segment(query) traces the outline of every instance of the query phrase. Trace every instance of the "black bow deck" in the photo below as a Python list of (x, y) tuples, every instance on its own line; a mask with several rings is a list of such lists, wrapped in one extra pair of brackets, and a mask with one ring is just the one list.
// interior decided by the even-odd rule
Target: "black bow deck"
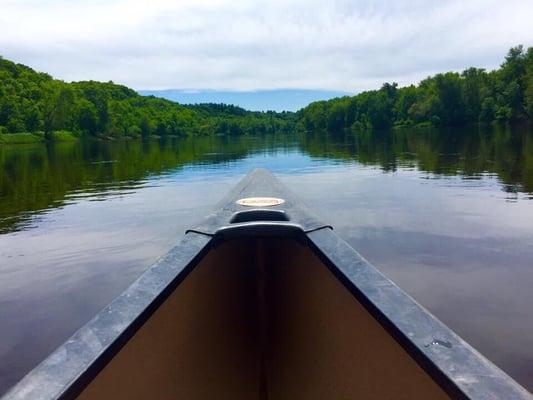
[[(243, 237), (260, 235), (264, 236), (289, 235), (296, 235), (300, 233), (306, 233), (332, 227), (323, 223), (303, 205), (301, 201), (283, 186), (279, 181), (275, 179), (269, 171), (262, 169), (256, 169), (241, 180), (237, 186), (215, 207), (215, 211), (210, 214), (197, 226), (187, 231), (199, 233), (213, 237), (218, 237), (222, 240), (232, 237), (239, 236)], [(238, 199), (253, 198), (256, 197), (278, 198), (284, 200), (283, 204), (264, 207), (248, 207), (237, 204)]]

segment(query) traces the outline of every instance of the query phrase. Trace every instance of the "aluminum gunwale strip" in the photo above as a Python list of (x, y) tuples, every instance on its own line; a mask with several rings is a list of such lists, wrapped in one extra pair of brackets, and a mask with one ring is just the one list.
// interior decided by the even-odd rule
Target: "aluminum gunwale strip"
[(489, 399), (524, 400), (533, 398), (529, 392), (482, 355), (387, 278), (343, 240), (331, 230), (318, 230), (307, 235), (310, 246), (334, 274), (370, 313), (419, 364), (453, 398), (480, 400)]
[(203, 235), (192, 233), (184, 236), (180, 243), (172, 249), (139, 277), (129, 288), (104, 308), (5, 394), (1, 400), (15, 400), (30, 399), (35, 400), (74, 399), (103, 368), (168, 297), (209, 250), (211, 239)]

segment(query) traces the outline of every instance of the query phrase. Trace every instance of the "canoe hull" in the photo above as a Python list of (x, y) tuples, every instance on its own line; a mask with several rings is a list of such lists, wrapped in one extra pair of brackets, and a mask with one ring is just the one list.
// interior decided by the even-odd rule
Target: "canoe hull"
[(216, 398), (239, 399), (293, 398), (298, 399), (350, 398), (441, 399), (450, 398), (351, 294), (336, 278), (309, 247), (293, 239), (273, 238), (231, 240), (224, 243), (206, 255), (162, 305), (80, 395), (79, 399), (143, 399), (153, 397), (161, 399), (181, 398), (194, 399)]
[[(4, 396), (3, 400), (38, 399), (58, 399), (231, 398), (274, 399), (278, 398), (457, 399), (532, 399), (530, 394), (402, 291), (310, 212), (266, 170), (254, 170), (202, 222), (188, 231), (180, 243), (147, 271), (128, 289), (99, 313)], [(253, 210), (237, 201), (249, 197), (266, 197), (283, 199), (282, 203)]]

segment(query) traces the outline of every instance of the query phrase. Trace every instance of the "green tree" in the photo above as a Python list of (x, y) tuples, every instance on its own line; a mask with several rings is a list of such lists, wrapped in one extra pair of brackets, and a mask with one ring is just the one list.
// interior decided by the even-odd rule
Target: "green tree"
[(501, 119), (518, 119), (524, 116), (525, 112), (524, 95), (526, 66), (524, 53), (522, 45), (510, 49), (500, 70), (498, 71), (500, 76), (499, 87), (500, 94), (499, 99), (499, 106), (500, 110), (497, 111), (497, 116)]
[(525, 56), (525, 75), (524, 84), (525, 88), (524, 92), (525, 102), (525, 111), (529, 119), (533, 119), (533, 47), (530, 48), (529, 47)]
[(72, 122), (74, 111), (76, 106), (75, 101), (76, 100), (74, 90), (66, 84), (60, 81), (51, 81), (43, 85), (43, 92), (42, 107), (44, 134), (46, 138), (51, 138), (52, 130), (68, 129), (72, 127)]
[(36, 132), (40, 127), (41, 115), (37, 105), (33, 104), (27, 107), (25, 111), (24, 118), (25, 125), (26, 129), (30, 132)]
[(81, 99), (77, 105), (78, 110), (77, 111), (78, 125), (80, 130), (85, 133), (90, 135), (94, 135), (97, 133), (98, 123), (98, 114), (96, 108), (93, 103), (85, 99)]
[(469, 121), (475, 121), (479, 119), (481, 111), (483, 97), (486, 86), (486, 79), (487, 75), (485, 69), (473, 68), (469, 68), (460, 75), (464, 79), (463, 86), (463, 98), (465, 110), (464, 111), (464, 117)]

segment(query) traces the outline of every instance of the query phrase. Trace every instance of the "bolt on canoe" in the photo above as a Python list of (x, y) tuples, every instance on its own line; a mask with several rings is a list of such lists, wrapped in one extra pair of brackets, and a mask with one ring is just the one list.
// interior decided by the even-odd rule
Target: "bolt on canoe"
[(134, 283), (10, 390), (3, 400), (28, 399), (260, 399), (531, 399), (532, 395), (474, 349), (401, 290), (314, 216), (266, 170), (255, 170), (245, 177), (229, 195), (202, 223), (186, 232), (181, 242), (147, 271)]

